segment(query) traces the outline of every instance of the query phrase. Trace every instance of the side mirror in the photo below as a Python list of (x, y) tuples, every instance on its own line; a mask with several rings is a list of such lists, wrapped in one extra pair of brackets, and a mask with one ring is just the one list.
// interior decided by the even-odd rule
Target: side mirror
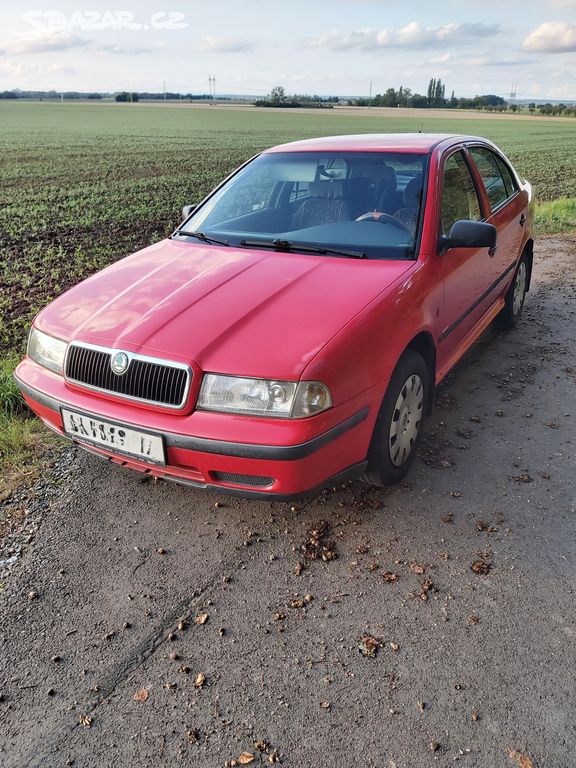
[(442, 236), (440, 240), (440, 252), (443, 253), (451, 248), (482, 248), (487, 247), (493, 252), (496, 248), (496, 241), (497, 233), (496, 228), (492, 225), (484, 222), (467, 220), (459, 220), (454, 223), (448, 236)]
[(182, 208), (182, 221), (185, 221), (193, 212), (197, 207), (196, 205), (187, 205)]

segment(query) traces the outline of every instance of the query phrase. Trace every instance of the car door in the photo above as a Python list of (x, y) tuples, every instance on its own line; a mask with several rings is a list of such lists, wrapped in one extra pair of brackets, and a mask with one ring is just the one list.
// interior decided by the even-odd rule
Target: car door
[[(439, 246), (436, 258), (443, 282), (443, 304), (437, 319), (438, 360), (440, 369), (475, 325), (486, 312), (490, 304), (487, 293), (495, 275), (496, 268), (487, 248), (449, 248), (443, 252)], [(466, 159), (464, 149), (459, 149), (444, 158), (440, 201), (438, 242), (449, 233), (452, 226), (457, 220), (483, 220), (484, 214), (477, 186)]]
[(503, 158), (486, 146), (468, 146), (469, 155), (485, 189), (490, 211), (486, 221), (497, 228), (497, 249), (494, 255), (495, 279), (499, 281), (494, 290), (494, 298), (502, 294), (509, 280), (506, 279), (510, 274), (519, 256), (522, 244), (526, 217), (524, 213), (526, 202), (511, 171)]

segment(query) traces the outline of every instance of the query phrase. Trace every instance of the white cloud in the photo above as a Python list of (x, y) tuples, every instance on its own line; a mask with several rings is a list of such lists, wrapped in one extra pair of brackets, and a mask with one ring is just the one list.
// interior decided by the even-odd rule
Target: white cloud
[(116, 54), (119, 55), (138, 55), (155, 53), (159, 53), (164, 50), (165, 46), (162, 42), (157, 44), (148, 46), (126, 47), (119, 46), (118, 44), (113, 44), (102, 46), (98, 48), (99, 52)]
[(316, 48), (327, 47), (334, 51), (357, 50), (369, 51), (392, 44), (390, 33), (386, 30), (377, 30), (369, 28), (342, 34), (336, 31), (310, 38), (305, 41), (305, 47), (312, 48)]
[(207, 36), (195, 46), (195, 50), (218, 53), (244, 53), (251, 52), (254, 47), (254, 43), (248, 40), (230, 37), (216, 36)]
[(491, 64), (492, 59), (486, 55), (481, 55), (474, 57), (469, 57), (467, 60), (467, 65), (470, 67), (482, 67)]
[(448, 25), (455, 28), (455, 33), (462, 37), (478, 37), (483, 38), (488, 37), (492, 37), (500, 32), (500, 26), (498, 23), (490, 24), (477, 23), (465, 23), (458, 25)]
[(479, 23), (449, 24), (436, 27), (424, 27), (418, 22), (414, 21), (396, 30), (367, 28), (347, 33), (340, 33), (336, 31), (310, 38), (305, 41), (305, 46), (311, 48), (327, 47), (335, 51), (350, 50), (373, 51), (383, 48), (396, 47), (422, 48), (437, 47), (450, 43), (456, 44), (470, 38), (484, 38), (496, 35), (499, 31), (499, 24), (493, 24), (487, 25)]
[(24, 36), (4, 44), (3, 47), (4, 52), (14, 55), (21, 55), (52, 52), (61, 52), (73, 48), (79, 48), (89, 46), (92, 41), (69, 33), (57, 32), (47, 29), (29, 36)]
[(576, 24), (572, 24), (565, 22), (545, 22), (532, 31), (526, 38), (523, 43), (524, 50), (555, 53), (570, 52), (576, 52)]
[(532, 64), (535, 60), (526, 57), (506, 56), (501, 58), (496, 57), (491, 60), (490, 65), (495, 66), (501, 67), (516, 66), (526, 66)]
[(443, 34), (438, 32), (440, 30), (425, 29), (417, 22), (412, 22), (407, 25), (396, 32), (395, 41), (398, 45), (405, 46), (420, 45), (426, 42), (431, 36), (436, 39), (438, 34)]
[(54, 64), (48, 65), (33, 63), (26, 63), (21, 60), (16, 61), (8, 59), (1, 63), (0, 68), (10, 75), (19, 78), (25, 77), (30, 78), (35, 78), (39, 76), (48, 76), (57, 75), (76, 76), (77, 70), (64, 65)]
[(449, 52), (436, 57), (430, 58), (426, 64), (445, 64), (451, 60), (452, 56)]

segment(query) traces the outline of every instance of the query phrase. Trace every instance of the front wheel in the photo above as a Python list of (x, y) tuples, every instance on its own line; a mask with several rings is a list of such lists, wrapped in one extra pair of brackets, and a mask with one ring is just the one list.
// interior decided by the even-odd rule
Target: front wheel
[(381, 487), (397, 483), (405, 476), (414, 460), (418, 444), (420, 440), (429, 396), (430, 378), (428, 369), (422, 356), (409, 349), (398, 363), (391, 378), (377, 418), (368, 453), (368, 463), (364, 478), (369, 484)]
[(512, 282), (505, 296), (505, 305), (496, 318), (496, 323), (499, 328), (504, 329), (510, 329), (515, 326), (522, 310), (528, 286), (528, 268), (526, 256), (524, 253), (519, 262)]

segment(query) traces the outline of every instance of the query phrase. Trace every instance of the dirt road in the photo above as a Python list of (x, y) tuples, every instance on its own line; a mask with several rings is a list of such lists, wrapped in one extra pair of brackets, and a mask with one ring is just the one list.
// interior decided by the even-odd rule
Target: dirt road
[(0, 765), (5, 766), (202, 766), (281, 764), (296, 767), (423, 768), (441, 766), (572, 768), (576, 751), (576, 618), (574, 590), (576, 543), (576, 467), (574, 438), (576, 422), (576, 239), (541, 241), (537, 250), (535, 279), (519, 328), (505, 336), (489, 331), (441, 387), (417, 463), (404, 486), (380, 492), (356, 484), (296, 505), (236, 500), (149, 481), (70, 448), (62, 452), (50, 474), (32, 491), (7, 502), (26, 516), (22, 555), (11, 564), (0, 598)]

